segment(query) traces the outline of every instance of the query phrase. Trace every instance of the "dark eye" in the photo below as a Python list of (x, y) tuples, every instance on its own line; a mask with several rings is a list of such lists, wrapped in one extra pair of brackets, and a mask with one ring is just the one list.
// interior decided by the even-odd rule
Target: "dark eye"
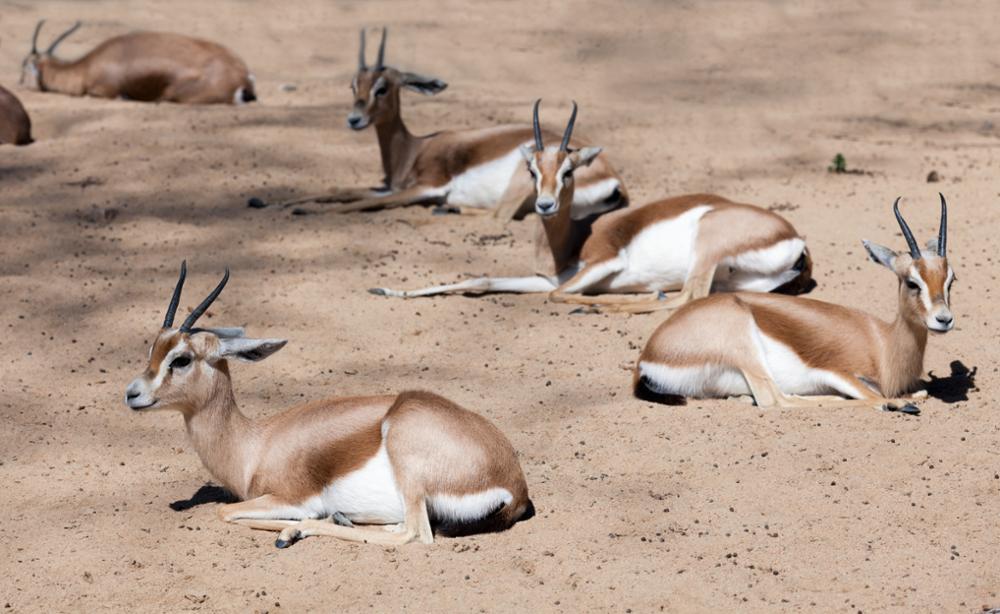
[(386, 94), (388, 90), (385, 86), (380, 86), (375, 92), (375, 96), (379, 96), (378, 97), (382, 96)]
[(567, 170), (563, 175), (563, 181), (564, 183), (569, 181), (572, 180), (573, 176), (573, 171), (571, 170)]
[(911, 290), (917, 290), (919, 289), (919, 285), (913, 281), (908, 279), (906, 281), (907, 288)]
[(532, 178), (533, 179), (537, 179), (537, 177), (535, 171), (530, 167), (529, 166), (527, 170)]
[(188, 366), (191, 362), (191, 357), (186, 355), (182, 355), (175, 358), (169, 365), (170, 369), (181, 368)]

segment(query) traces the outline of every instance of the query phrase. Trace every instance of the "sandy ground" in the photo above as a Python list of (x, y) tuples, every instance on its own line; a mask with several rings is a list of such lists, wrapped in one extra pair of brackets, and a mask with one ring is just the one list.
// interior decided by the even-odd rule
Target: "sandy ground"
[[(1000, 603), (997, 503), (1000, 492), (1000, 420), (996, 411), (998, 335), (993, 319), (998, 219), (1000, 10), (995, 3), (843, 2), (804, 3), (354, 2), (26, 2), (0, 2), (0, 82), (18, 92), (35, 122), (35, 146), (0, 149), (0, 549), (0, 606), (5, 611), (618, 611), (884, 611), (971, 612)], [(370, 285), (409, 287), (485, 273), (531, 272), (533, 221), (512, 225), (502, 237), (482, 217), (432, 217), (426, 209), (304, 219), (244, 207), (248, 196), (275, 198), (379, 181), (375, 135), (345, 128), (359, 26), (390, 25), (389, 63), (445, 78), (451, 87), (435, 99), (405, 94), (404, 115), (415, 132), (529, 120), (531, 99), (544, 96), (547, 120), (564, 121), (571, 98), (580, 102), (579, 131), (613, 157), (636, 201), (701, 190), (780, 209), (809, 238), (819, 284), (812, 296), (893, 316), (896, 281), (864, 257), (861, 237), (903, 248), (889, 205), (898, 194), (921, 241), (935, 233), (939, 188), (951, 202), (950, 256), (959, 278), (953, 294), (957, 330), (930, 340), (925, 366), (936, 378), (919, 418), (873, 411), (763, 411), (739, 402), (693, 402), (684, 407), (655, 406), (632, 398), (625, 369), (663, 316), (576, 315), (540, 296), (448, 297), (404, 302), (367, 295)], [(190, 263), (188, 307), (230, 266), (234, 278), (206, 321), (292, 341), (265, 365), (235, 367), (235, 385), (246, 412), (257, 417), (313, 397), (434, 389), (496, 421), (519, 450), (539, 516), (507, 532), (389, 550), (313, 537), (284, 552), (272, 547), (274, 536), (219, 522), (211, 502), (175, 512), (168, 504), (189, 499), (209, 480), (174, 414), (131, 415), (122, 402), (124, 387), (142, 369), (182, 258)], [(79, 17), (87, 25), (61, 48), (72, 57), (106, 37), (135, 28), (169, 29), (212, 38), (240, 53), (258, 76), (260, 105), (201, 108), (68, 98), (15, 87), (33, 24), (43, 16), (62, 26)], [(825, 170), (838, 151), (864, 175), (832, 175)]]

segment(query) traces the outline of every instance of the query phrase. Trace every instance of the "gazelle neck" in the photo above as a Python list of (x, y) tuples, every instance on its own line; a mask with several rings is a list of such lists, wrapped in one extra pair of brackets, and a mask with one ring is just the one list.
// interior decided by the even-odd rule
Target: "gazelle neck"
[(50, 91), (73, 95), (83, 95), (85, 91), (84, 80), (85, 68), (81, 60), (70, 62), (48, 57), (44, 61), (40, 61), (37, 66), (38, 74), (38, 86), (40, 91)]
[(391, 117), (375, 124), (379, 144), (382, 163), (387, 187), (398, 188), (409, 172), (413, 162), (420, 139), (412, 135), (405, 126), (400, 113), (396, 113)]
[(581, 229), (582, 225), (574, 222), (571, 217), (571, 210), (574, 193), (572, 188), (564, 188), (559, 195), (559, 209), (555, 215), (542, 218), (543, 225), (553, 260), (556, 273), (560, 273), (577, 262), (582, 245), (589, 233), (589, 226)]
[(255, 445), (255, 422), (241, 413), (236, 403), (227, 366), (223, 364), (219, 369), (208, 400), (202, 408), (184, 413), (186, 428), (191, 441), (201, 460), (210, 473), (231, 492), (243, 499), (247, 496), (251, 468), (250, 457)]
[(884, 347), (883, 372), (881, 386), (883, 394), (889, 397), (897, 396), (902, 393), (911, 391), (923, 372), (923, 362), (928, 334), (927, 325), (909, 306), (904, 285), (900, 283), (899, 298), (899, 305), (896, 318), (890, 326), (890, 337)]

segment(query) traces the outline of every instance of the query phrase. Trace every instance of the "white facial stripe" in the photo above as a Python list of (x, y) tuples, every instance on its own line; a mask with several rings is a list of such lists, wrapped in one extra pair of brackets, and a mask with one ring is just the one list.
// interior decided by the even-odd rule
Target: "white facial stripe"
[(950, 305), (950, 288), (955, 276), (953, 270), (949, 266), (948, 272), (944, 286), (944, 297), (946, 305)]
[(541, 193), (541, 174), (537, 165), (537, 162), (535, 158), (532, 158), (530, 162), (530, 167), (534, 175), (536, 195)]
[(155, 391), (162, 383), (169, 371), (169, 366), (175, 358), (188, 352), (187, 343), (180, 343), (167, 354), (161, 363), (156, 379), (152, 382), (152, 387)]
[(928, 287), (917, 271), (915, 266), (911, 266), (908, 272), (908, 279), (919, 286), (920, 290), (920, 298), (927, 312), (930, 313), (932, 309), (932, 306)]

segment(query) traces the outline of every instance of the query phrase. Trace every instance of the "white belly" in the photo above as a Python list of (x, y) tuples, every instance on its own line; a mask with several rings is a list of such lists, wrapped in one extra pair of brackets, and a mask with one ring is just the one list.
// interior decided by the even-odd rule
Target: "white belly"
[(636, 235), (619, 256), (625, 259), (625, 268), (607, 282), (606, 290), (621, 292), (638, 292), (679, 289), (688, 276), (694, 257), (694, 248), (700, 220), (713, 207), (702, 204), (687, 211), (678, 217), (654, 223)]
[(718, 268), (713, 283), (713, 291), (745, 291), (768, 292), (796, 278), (800, 272), (791, 269), (802, 254), (805, 244), (800, 237), (784, 240), (764, 248), (743, 252), (723, 259)]
[(862, 397), (861, 392), (850, 382), (830, 371), (810, 367), (788, 346), (764, 334), (755, 326), (756, 335), (759, 347), (770, 375), (783, 393), (798, 395), (814, 395), (837, 394), (853, 398)]
[(339, 512), (354, 522), (372, 524), (392, 524), (404, 522), (405, 509), (385, 447), (384, 442), (379, 449), (377, 454), (360, 468), (336, 480), (326, 487), (321, 494), (309, 501), (305, 505), (313, 516), (323, 517)]
[(511, 181), (512, 176), (523, 159), (519, 149), (515, 149), (501, 157), (471, 168), (453, 178), (446, 187), (448, 205), (475, 208), (492, 208), (497, 206)]

